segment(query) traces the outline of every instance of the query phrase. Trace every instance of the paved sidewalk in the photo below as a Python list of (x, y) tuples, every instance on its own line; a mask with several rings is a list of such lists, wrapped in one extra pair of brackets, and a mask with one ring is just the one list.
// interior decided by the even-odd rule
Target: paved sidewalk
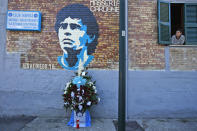
[[(90, 127), (77, 129), (75, 128), (69, 127), (65, 124), (69, 121), (68, 120), (67, 118), (54, 117), (26, 117), (23, 116), (19, 117), (12, 117), (8, 118), (4, 117), (0, 118), (0, 131), (116, 131), (117, 123), (116, 119), (115, 121), (111, 119), (92, 119), (92, 126)], [(197, 131), (197, 118), (195, 119), (147, 119), (129, 120), (126, 125), (126, 131)], [(115, 127), (114, 125), (115, 122)]]
[(36, 118), (36, 117), (29, 116), (27, 117), (28, 116), (23, 116), (11, 117), (1, 116), (0, 119), (0, 131), (18, 131), (24, 127), (25, 125), (26, 124), (30, 122)]
[(116, 131), (115, 127), (113, 123), (112, 119), (92, 119), (92, 126), (90, 127), (77, 129), (72, 127), (68, 127), (66, 124), (68, 121), (68, 119), (64, 118), (52, 118), (42, 117), (38, 117), (31, 122), (25, 125), (25, 127), (20, 131)]
[(150, 119), (136, 120), (139, 125), (146, 131), (197, 131), (197, 120), (196, 118), (194, 119)]
[[(25, 125), (25, 127), (20, 131), (116, 131), (116, 129), (115, 127), (112, 119), (93, 119), (92, 122), (92, 127), (78, 129), (66, 126), (66, 124), (68, 121), (68, 119), (62, 118), (54, 118), (38, 117), (31, 122)], [(127, 123), (126, 131), (197, 131), (197, 119), (143, 119), (139, 120), (129, 120)]]

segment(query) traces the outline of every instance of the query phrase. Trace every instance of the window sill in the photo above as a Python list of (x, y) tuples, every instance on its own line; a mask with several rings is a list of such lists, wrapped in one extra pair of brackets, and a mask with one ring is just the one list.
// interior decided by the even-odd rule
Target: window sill
[(192, 47), (197, 48), (197, 45), (169, 45), (169, 47)]

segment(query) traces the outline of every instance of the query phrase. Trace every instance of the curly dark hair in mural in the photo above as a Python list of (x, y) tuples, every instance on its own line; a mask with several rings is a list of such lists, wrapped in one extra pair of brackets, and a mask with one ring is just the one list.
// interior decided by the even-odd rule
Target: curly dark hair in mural
[(81, 64), (84, 68), (86, 66), (92, 61), (93, 57), (91, 54), (95, 52), (96, 47), (98, 43), (98, 41), (99, 33), (98, 35), (99, 29), (98, 24), (93, 14), (88, 7), (85, 6), (80, 4), (72, 4), (66, 6), (60, 10), (57, 14), (56, 18), (55, 29), (58, 35), (60, 45), (64, 53), (63, 56), (58, 56), (58, 61), (61, 66), (66, 69), (73, 70), (77, 70)]

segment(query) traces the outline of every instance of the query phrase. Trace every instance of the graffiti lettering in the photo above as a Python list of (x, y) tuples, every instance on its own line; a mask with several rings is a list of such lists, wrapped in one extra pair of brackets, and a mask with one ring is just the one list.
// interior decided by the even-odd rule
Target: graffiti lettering
[(47, 70), (51, 70), (55, 69), (55, 68), (54, 64), (35, 64), (27, 63), (23, 63), (22, 66), (23, 69), (36, 69)]
[(119, 11), (119, 0), (90, 0), (90, 10), (93, 12), (114, 12), (118, 13)]

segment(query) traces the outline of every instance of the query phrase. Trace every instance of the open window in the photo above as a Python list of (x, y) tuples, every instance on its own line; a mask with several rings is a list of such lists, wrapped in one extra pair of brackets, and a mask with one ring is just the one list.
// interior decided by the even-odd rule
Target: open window
[(158, 0), (158, 38), (159, 44), (171, 44), (171, 37), (175, 34), (177, 29), (182, 29), (182, 33), (185, 37), (185, 44), (190, 45), (197, 45), (197, 3), (177, 3), (169, 2), (169, 0)]
[(182, 3), (171, 3), (171, 36), (173, 36), (176, 32), (177, 29), (182, 29), (182, 34), (185, 35), (184, 30), (184, 4)]

